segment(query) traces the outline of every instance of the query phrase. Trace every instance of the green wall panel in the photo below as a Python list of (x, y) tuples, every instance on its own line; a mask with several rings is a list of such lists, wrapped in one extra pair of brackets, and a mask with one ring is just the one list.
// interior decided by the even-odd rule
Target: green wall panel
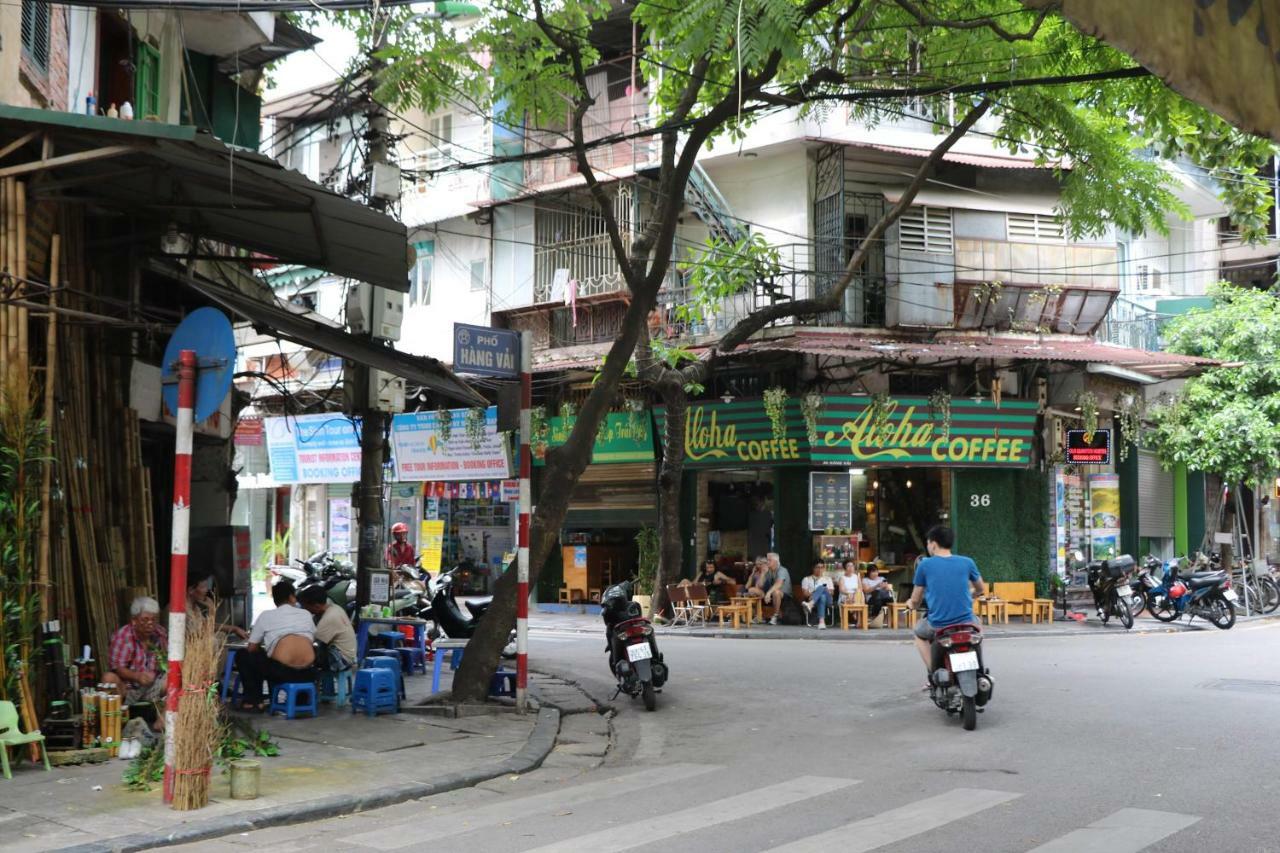
[(986, 581), (1036, 581), (1041, 592), (1045, 589), (1049, 568), (1048, 533), (1048, 492), (1044, 474), (1037, 470), (1001, 470), (965, 468), (955, 470), (953, 476), (953, 516), (957, 539), (955, 552), (973, 558)]

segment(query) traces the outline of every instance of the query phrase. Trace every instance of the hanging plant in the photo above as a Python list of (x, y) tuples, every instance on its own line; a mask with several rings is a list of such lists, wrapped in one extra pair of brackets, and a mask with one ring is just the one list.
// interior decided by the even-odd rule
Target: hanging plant
[(473, 450), (480, 450), (485, 434), (486, 409), (475, 407), (467, 410), (465, 422), (466, 434)]
[(539, 459), (544, 458), (548, 445), (550, 429), (545, 406), (535, 406), (530, 411), (530, 446), (532, 454)]
[(773, 439), (779, 441), (785, 440), (786, 435), (785, 409), (788, 395), (785, 389), (776, 386), (765, 390), (764, 395), (764, 406), (771, 425)]
[(1084, 434), (1083, 438), (1086, 444), (1091, 443), (1098, 426), (1098, 400), (1092, 392), (1082, 391), (1077, 397), (1077, 406), (1080, 412), (1083, 423)]
[(559, 416), (563, 424), (563, 428), (567, 432), (572, 430), (576, 419), (576, 408), (572, 402), (566, 400), (561, 403), (559, 410)]
[(1116, 395), (1114, 410), (1114, 419), (1118, 427), (1119, 435), (1119, 460), (1123, 462), (1127, 459), (1129, 446), (1138, 442), (1140, 436), (1143, 417), (1145, 416), (1145, 402), (1139, 393), (1124, 392)]
[(817, 447), (818, 441), (817, 420), (824, 404), (824, 398), (816, 392), (811, 392), (801, 397), (801, 410), (804, 420), (807, 439), (811, 447)]
[(446, 444), (449, 442), (452, 430), (452, 412), (444, 407), (440, 407), (436, 413), (436, 434), (441, 444)]
[(644, 401), (637, 398), (629, 398), (625, 402), (628, 418), (628, 426), (633, 436), (640, 437), (645, 433), (644, 415), (645, 411)]
[(934, 417), (940, 419), (942, 424), (942, 441), (949, 441), (952, 418), (952, 398), (949, 392), (943, 389), (936, 389), (929, 395), (929, 406)]
[(870, 405), (870, 434), (874, 440), (878, 441), (883, 431), (884, 427), (888, 424), (894, 405), (892, 398), (886, 393), (882, 392), (872, 395)]

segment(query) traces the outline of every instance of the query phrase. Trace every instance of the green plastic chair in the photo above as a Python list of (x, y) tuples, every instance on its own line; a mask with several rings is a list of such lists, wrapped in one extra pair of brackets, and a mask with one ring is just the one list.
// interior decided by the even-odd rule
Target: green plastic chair
[(19, 730), (19, 716), (15, 705), (8, 701), (0, 701), (0, 766), (6, 779), (12, 779), (8, 757), (8, 747), (35, 743), (39, 744), (46, 771), (51, 771), (44, 737), (38, 730), (25, 734)]

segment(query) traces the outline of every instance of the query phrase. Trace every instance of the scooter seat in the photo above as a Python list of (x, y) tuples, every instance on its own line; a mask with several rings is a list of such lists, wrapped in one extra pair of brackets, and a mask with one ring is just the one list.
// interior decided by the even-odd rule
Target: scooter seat
[(468, 611), (472, 614), (473, 618), (477, 618), (484, 614), (490, 607), (492, 603), (492, 597), (488, 597), (474, 601), (469, 600), (465, 602)]
[(1193, 574), (1190, 579), (1185, 581), (1191, 589), (1200, 588), (1221, 584), (1226, 581), (1227, 576), (1225, 572), (1204, 572)]

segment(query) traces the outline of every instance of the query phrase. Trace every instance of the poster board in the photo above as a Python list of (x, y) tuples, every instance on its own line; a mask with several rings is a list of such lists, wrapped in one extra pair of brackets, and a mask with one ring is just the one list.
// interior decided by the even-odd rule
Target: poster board
[(851, 527), (851, 511), (852, 489), (850, 474), (838, 470), (830, 472), (811, 472), (809, 478), (809, 530), (816, 531), (831, 529), (846, 530)]

